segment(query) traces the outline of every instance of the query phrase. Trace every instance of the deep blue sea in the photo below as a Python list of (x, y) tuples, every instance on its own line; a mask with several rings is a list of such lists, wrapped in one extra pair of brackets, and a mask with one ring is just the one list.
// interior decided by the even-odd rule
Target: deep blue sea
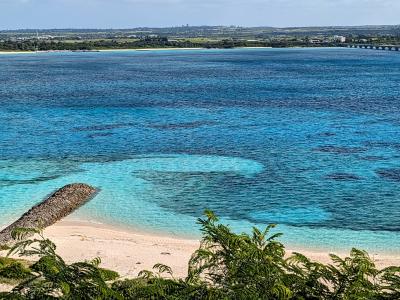
[(238, 231), (249, 229), (253, 225), (264, 226), (270, 223), (279, 223), (277, 230), (284, 233), (283, 240), (293, 247), (308, 247), (335, 250), (357, 246), (368, 250), (400, 253), (400, 54), (396, 52), (355, 49), (236, 49), (232, 50), (141, 51), (89, 53), (45, 53), (0, 55), (0, 226), (8, 223), (59, 187), (72, 182), (84, 182), (100, 188), (100, 193), (88, 204), (75, 213), (72, 217), (174, 235), (192, 237), (200, 236), (196, 220), (205, 209), (211, 209)]

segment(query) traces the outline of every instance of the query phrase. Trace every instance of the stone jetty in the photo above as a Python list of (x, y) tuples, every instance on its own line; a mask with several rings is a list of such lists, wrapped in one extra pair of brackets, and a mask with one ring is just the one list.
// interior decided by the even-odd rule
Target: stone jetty
[(0, 245), (10, 245), (14, 243), (11, 234), (14, 229), (19, 228), (45, 228), (52, 225), (63, 218), (67, 216), (94, 197), (97, 193), (97, 189), (86, 184), (78, 183), (67, 185), (58, 190), (44, 201), (33, 207), (15, 222), (1, 231), (0, 232)]

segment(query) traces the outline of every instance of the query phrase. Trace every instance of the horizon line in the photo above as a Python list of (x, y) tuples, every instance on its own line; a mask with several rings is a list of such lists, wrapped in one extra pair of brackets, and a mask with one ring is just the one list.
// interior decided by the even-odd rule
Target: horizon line
[(36, 28), (32, 27), (28, 28), (0, 29), (0, 31), (11, 31), (34, 30), (122, 30), (145, 29), (158, 29), (181, 28), (185, 28), (208, 27), (223, 27), (230, 28), (228, 27), (245, 28), (258, 28), (281, 29), (308, 28), (346, 28), (369, 27), (400, 27), (400, 23), (398, 24), (374, 24), (352, 25), (320, 25), (298, 26), (275, 26), (263, 25), (253, 26), (231, 25), (193, 25), (159, 26), (148, 26), (126, 27), (70, 27)]

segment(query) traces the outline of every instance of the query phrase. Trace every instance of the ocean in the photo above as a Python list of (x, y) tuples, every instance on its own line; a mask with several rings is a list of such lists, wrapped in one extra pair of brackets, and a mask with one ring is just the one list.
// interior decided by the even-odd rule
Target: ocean
[(245, 49), (211, 50), (125, 51), (91, 53), (41, 53), (0, 55), (0, 226), (6, 225), (59, 187), (72, 182), (83, 182), (99, 187), (100, 193), (71, 217), (170, 235), (195, 238), (200, 236), (197, 220), (205, 209), (211, 209), (236, 231), (249, 231), (253, 225), (263, 227), (271, 223), (279, 224), (275, 231), (284, 233), (283, 239), (289, 246), (334, 251), (357, 247), (372, 251), (400, 253), (400, 54), (396, 52), (338, 48), (316, 49)]

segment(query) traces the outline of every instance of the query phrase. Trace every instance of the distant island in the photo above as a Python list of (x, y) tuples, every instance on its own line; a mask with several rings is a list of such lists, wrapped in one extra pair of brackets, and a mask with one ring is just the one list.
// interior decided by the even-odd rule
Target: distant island
[(248, 47), (271, 47), (275, 48), (294, 47), (341, 47), (353, 44), (396, 45), (400, 45), (400, 26), (384, 26), (324, 27), (296, 27), (284, 28), (262, 27), (212, 26), (188, 26), (161, 28), (106, 29), (74, 29), (10, 30), (0, 31), (0, 51), (51, 51), (68, 50), (72, 51), (83, 50), (141, 49), (160, 48), (225, 48)]

